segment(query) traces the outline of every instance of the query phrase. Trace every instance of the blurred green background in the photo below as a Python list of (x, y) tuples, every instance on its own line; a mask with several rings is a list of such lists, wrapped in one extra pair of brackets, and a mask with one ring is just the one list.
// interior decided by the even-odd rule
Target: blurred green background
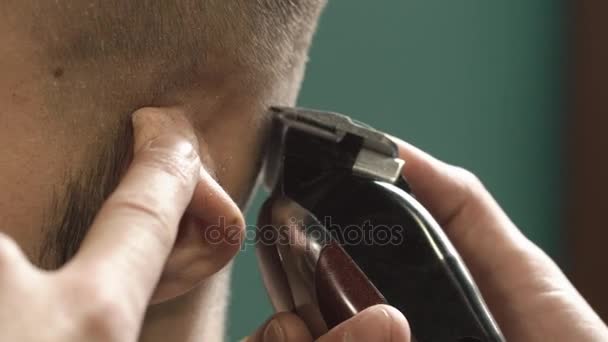
[[(559, 261), (564, 261), (561, 251), (562, 139), (564, 66), (565, 62), (565, 6), (560, 0), (485, 0), (390, 0), (380, 1), (358, 0), (329, 0), (314, 43), (299, 105), (342, 112), (402, 138), (447, 161), (470, 169), (480, 177), (514, 221), (528, 236)], [(254, 252), (251, 247), (237, 258), (234, 273), (228, 332), (228, 341), (236, 341), (250, 333), (272, 313), (267, 297), (259, 276)], [(254, 224), (261, 199), (260, 194), (248, 212), (248, 223)]]

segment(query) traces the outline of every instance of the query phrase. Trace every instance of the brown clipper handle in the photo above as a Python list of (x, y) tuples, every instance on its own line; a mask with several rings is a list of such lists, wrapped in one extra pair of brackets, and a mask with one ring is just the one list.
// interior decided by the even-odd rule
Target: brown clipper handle
[(386, 300), (346, 252), (337, 242), (333, 241), (322, 249), (315, 272), (315, 287), (319, 308), (328, 327), (330, 329), (343, 322), (369, 307), (379, 304), (386, 304)]

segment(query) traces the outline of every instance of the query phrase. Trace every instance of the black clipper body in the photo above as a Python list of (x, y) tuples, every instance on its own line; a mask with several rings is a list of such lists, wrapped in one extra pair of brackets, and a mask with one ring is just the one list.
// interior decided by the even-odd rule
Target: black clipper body
[(258, 236), (258, 256), (266, 286), (276, 310), (294, 310), (302, 317), (317, 336), (369, 306), (385, 302), (401, 310), (409, 321), (415, 340), (419, 342), (442, 342), (505, 341), (463, 262), (435, 220), (410, 193), (408, 185), (401, 173), (404, 161), (399, 159), (396, 145), (384, 134), (339, 114), (302, 109), (273, 108), (273, 126), (264, 168), (265, 183), (273, 191), (260, 213)]

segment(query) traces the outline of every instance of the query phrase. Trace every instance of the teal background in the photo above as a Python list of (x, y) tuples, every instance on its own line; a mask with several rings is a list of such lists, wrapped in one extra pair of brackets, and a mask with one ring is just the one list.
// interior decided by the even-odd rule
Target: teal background
[[(561, 172), (562, 87), (564, 56), (564, 5), (557, 0), (461, 0), (457, 1), (437, 0), (330, 0), (315, 39), (299, 105), (342, 112), (403, 138), (442, 159), (469, 169), (477, 174), (520, 228), (551, 255), (561, 260)], [(235, 341), (255, 330), (272, 312), (259, 276), (253, 248), (249, 248), (237, 258), (234, 273), (228, 335), (230, 341)], [(257, 198), (248, 214), (248, 223), (254, 223), (261, 196)]]

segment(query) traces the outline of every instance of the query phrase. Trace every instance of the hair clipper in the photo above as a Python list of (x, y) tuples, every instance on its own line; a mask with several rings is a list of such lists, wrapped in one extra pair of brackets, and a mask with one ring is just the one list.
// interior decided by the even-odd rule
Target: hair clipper
[(306, 322), (314, 336), (318, 336), (370, 306), (383, 303), (396, 307), (406, 316), (410, 324), (414, 341), (420, 342), (496, 342), (505, 340), (463, 262), (437, 222), (413, 196), (406, 180), (402, 175), (403, 160), (399, 159), (396, 145), (384, 134), (340, 114), (293, 108), (272, 108), (272, 129), (263, 168), (265, 184), (272, 192), (260, 211), (257, 235), (257, 254), (264, 282), (276, 311), (294, 311)]

